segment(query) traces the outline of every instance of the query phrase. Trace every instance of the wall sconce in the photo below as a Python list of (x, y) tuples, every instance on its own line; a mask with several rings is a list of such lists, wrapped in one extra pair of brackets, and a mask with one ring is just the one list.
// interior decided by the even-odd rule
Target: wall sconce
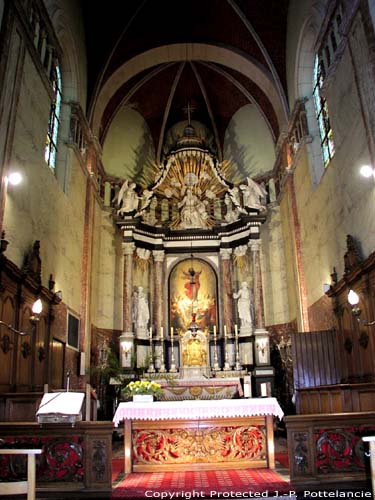
[(34, 324), (40, 320), (40, 315), (43, 309), (43, 307), (41, 299), (39, 297), (34, 303), (32, 307), (32, 312), (33, 314), (29, 317), (30, 322), (34, 323)]
[(364, 177), (366, 178), (375, 177), (375, 172), (374, 168), (370, 165), (363, 165), (360, 169), (360, 174)]
[(375, 320), (370, 322), (367, 320), (362, 320), (360, 317), (362, 311), (361, 310), (358, 306), (359, 302), (359, 298), (358, 294), (351, 289), (348, 294), (348, 301), (351, 306), (353, 315), (357, 320), (357, 321), (365, 326), (371, 326), (375, 324)]
[[(10, 336), (7, 334), (5, 334), (0, 337), (0, 347), (4, 354), (8, 353), (12, 347), (14, 343), (10, 340)], [(0, 320), (0, 325), (6, 326), (9, 330), (21, 336), (23, 336), (27, 335), (27, 333), (20, 331), (15, 328), (10, 324), (8, 324)]]

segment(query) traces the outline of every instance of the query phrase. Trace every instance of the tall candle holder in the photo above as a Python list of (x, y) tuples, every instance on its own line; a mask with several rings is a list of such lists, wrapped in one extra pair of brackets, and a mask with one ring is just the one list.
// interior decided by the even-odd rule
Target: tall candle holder
[(223, 370), (226, 371), (232, 370), (231, 369), (231, 367), (229, 363), (229, 358), (227, 341), (227, 337), (226, 326), (224, 326), (224, 366)]
[(176, 373), (177, 371), (175, 363), (174, 348), (174, 341), (173, 330), (171, 330), (171, 358), (170, 373)]
[(216, 330), (216, 326), (214, 326), (214, 332), (213, 330), (214, 337), (213, 335), (214, 341), (214, 357), (212, 369), (215, 371), (219, 371), (220, 369), (218, 362), (217, 343)]
[(161, 346), (160, 353), (160, 365), (159, 372), (161, 373), (165, 373), (166, 371), (164, 353), (164, 339), (161, 335), (160, 340), (160, 348)]
[(153, 359), (153, 354), (152, 337), (152, 333), (150, 330), (149, 343), (150, 343), (149, 348), (149, 364), (147, 372), (150, 373), (155, 373), (155, 369)]
[(237, 326), (236, 324), (235, 333), (235, 370), (242, 370), (242, 367), (240, 362), (239, 353), (239, 344), (238, 335)]

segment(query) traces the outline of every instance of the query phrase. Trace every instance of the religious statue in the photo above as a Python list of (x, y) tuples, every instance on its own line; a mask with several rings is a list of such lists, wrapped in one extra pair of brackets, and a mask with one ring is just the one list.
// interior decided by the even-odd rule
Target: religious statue
[(247, 176), (247, 184), (240, 185), (240, 189), (243, 191), (243, 205), (248, 208), (253, 208), (262, 211), (266, 209), (265, 204), (267, 193), (264, 187), (258, 184)]
[(185, 347), (183, 354), (183, 362), (184, 366), (202, 366), (206, 365), (207, 360), (207, 356), (205, 348), (203, 347), (200, 338), (190, 338)]
[(143, 286), (139, 286), (135, 295), (134, 306), (134, 319), (137, 331), (146, 331), (150, 317), (147, 297), (143, 290)]
[(133, 211), (137, 210), (140, 198), (135, 191), (136, 185), (134, 182), (129, 185), (129, 180), (125, 180), (119, 191), (117, 205), (120, 207), (117, 212), (120, 215), (133, 212)]
[(226, 196), (228, 195), (236, 208), (236, 212), (241, 213), (246, 213), (246, 210), (242, 208), (241, 203), (239, 189), (239, 188), (235, 186), (231, 189), (228, 189)]
[(178, 208), (181, 209), (180, 214), (180, 219), (181, 221), (179, 227), (182, 228), (204, 228), (209, 226), (208, 222), (209, 216), (206, 210), (206, 206), (193, 192), (192, 188), (188, 187), (185, 195), (182, 200), (178, 204)]
[(233, 210), (232, 203), (230, 196), (227, 192), (226, 194), (224, 200), (226, 207), (227, 207), (225, 216), (224, 217), (227, 223), (233, 222), (239, 218), (238, 215), (238, 209)]
[(233, 297), (238, 300), (237, 307), (238, 311), (238, 315), (241, 322), (241, 330), (243, 327), (247, 328), (252, 327), (251, 308), (251, 292), (247, 282), (241, 282), (241, 286), (237, 293), (233, 293)]
[(142, 193), (142, 195), (139, 199), (141, 200), (140, 205), (140, 207), (136, 215), (137, 216), (143, 215), (146, 210), (149, 206), (154, 193), (150, 190), (146, 189), (144, 189)]

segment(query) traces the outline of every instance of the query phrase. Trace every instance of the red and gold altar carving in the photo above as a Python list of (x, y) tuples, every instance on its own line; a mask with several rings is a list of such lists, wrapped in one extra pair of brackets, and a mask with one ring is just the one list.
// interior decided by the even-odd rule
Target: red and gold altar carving
[(214, 425), (202, 428), (198, 422), (195, 427), (186, 428), (180, 423), (180, 427), (176, 428), (149, 429), (149, 430), (136, 427), (132, 429), (133, 455), (133, 462), (135, 466), (142, 464), (164, 464), (168, 465), (175, 464), (208, 463), (225, 463), (236, 462), (236, 466), (245, 461), (248, 467), (251, 461), (256, 462), (263, 461), (266, 465), (266, 433), (264, 425), (234, 426), (227, 426), (223, 427)]

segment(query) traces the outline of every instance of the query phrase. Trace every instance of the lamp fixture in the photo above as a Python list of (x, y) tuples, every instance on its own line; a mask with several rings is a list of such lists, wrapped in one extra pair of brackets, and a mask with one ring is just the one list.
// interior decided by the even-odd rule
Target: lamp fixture
[(360, 169), (360, 174), (364, 177), (366, 178), (375, 177), (375, 169), (370, 165), (363, 165)]
[(360, 307), (358, 307), (359, 301), (360, 300), (358, 295), (355, 291), (351, 289), (348, 294), (348, 301), (351, 306), (353, 315), (357, 320), (357, 321), (365, 326), (371, 326), (375, 324), (375, 320), (370, 322), (367, 320), (363, 320), (360, 318), (361, 312), (362, 312)]
[(20, 172), (16, 171), (11, 171), (13, 172), (9, 172), (7, 176), (7, 179), (10, 184), (14, 186), (18, 185), (22, 182), (23, 178), (22, 174)]
[(40, 319), (40, 315), (43, 309), (42, 301), (39, 297), (33, 304), (32, 308), (32, 312), (33, 314), (29, 318), (32, 323), (38, 322)]

